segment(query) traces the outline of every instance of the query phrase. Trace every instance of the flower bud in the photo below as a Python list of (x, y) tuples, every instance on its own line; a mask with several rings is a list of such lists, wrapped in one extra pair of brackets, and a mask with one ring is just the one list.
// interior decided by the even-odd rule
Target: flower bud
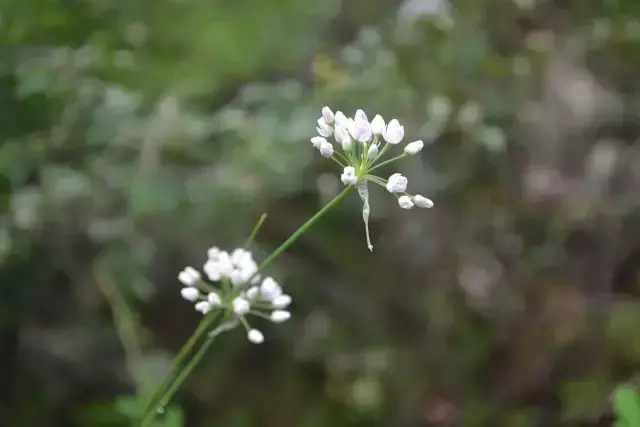
[(368, 119), (365, 112), (361, 109), (358, 109), (356, 112), (355, 116), (355, 120), (364, 121), (368, 122)]
[(181, 294), (182, 298), (188, 301), (194, 302), (198, 299), (199, 295), (199, 290), (194, 287), (186, 287), (181, 289)]
[(384, 120), (380, 115), (376, 115), (371, 123), (372, 132), (376, 135), (382, 135), (385, 129), (385, 124)]
[(332, 144), (328, 142), (323, 142), (320, 146), (320, 151), (321, 155), (327, 158), (328, 158), (332, 157), (334, 152), (334, 148)]
[(424, 145), (424, 144), (422, 140), (419, 140), (408, 143), (404, 150), (405, 153), (410, 155), (414, 155), (418, 153), (423, 149)]
[(187, 267), (178, 274), (178, 279), (183, 285), (188, 286), (193, 286), (200, 280), (201, 276), (199, 272), (192, 267)]
[(214, 282), (217, 281), (221, 280), (222, 276), (222, 275), (218, 267), (218, 263), (210, 259), (205, 264), (203, 268), (203, 269), (209, 280)]
[(252, 300), (256, 298), (259, 295), (260, 291), (258, 287), (257, 286), (253, 286), (247, 290), (245, 294), (246, 298), (250, 300)]
[(404, 134), (404, 128), (396, 119), (392, 119), (386, 127), (383, 133), (383, 136), (386, 141), (391, 144), (397, 144), (403, 140)]
[(292, 299), (289, 295), (283, 294), (273, 299), (272, 303), (273, 307), (280, 309), (282, 309), (288, 307), (291, 303)]
[(358, 180), (355, 174), (355, 168), (351, 166), (346, 166), (348, 167), (345, 167), (343, 172), (341, 176), (341, 181), (342, 181), (344, 185), (354, 185), (356, 184)]
[(248, 331), (247, 336), (248, 339), (251, 343), (258, 344), (262, 343), (264, 340), (264, 336), (259, 330), (255, 329), (252, 329)]
[(368, 158), (371, 159), (375, 158), (378, 154), (379, 151), (378, 148), (377, 144), (372, 144), (369, 148), (367, 154)]
[(321, 136), (326, 137), (330, 137), (333, 133), (333, 128), (328, 124), (322, 118), (317, 121), (318, 125), (316, 129)]
[(322, 144), (326, 142), (328, 142), (324, 137), (318, 136), (314, 136), (316, 137), (311, 138), (311, 142), (314, 148), (319, 149)]
[(327, 124), (333, 124), (334, 122), (335, 117), (331, 109), (327, 106), (324, 106), (322, 110), (322, 116), (324, 120)]
[(395, 173), (389, 177), (386, 187), (387, 190), (392, 193), (400, 193), (405, 192), (408, 184), (408, 179), (399, 173)]
[(350, 121), (349, 131), (352, 137), (356, 140), (362, 142), (367, 142), (371, 140), (373, 136), (370, 123), (366, 120), (366, 116), (362, 110), (358, 110), (361, 114), (356, 114), (356, 118), (351, 122)]
[(208, 302), (214, 307), (217, 307), (221, 305), (221, 299), (219, 295), (215, 292), (210, 292), (207, 297)]
[(270, 317), (272, 322), (277, 323), (282, 323), (286, 321), (291, 317), (290, 312), (282, 310), (276, 310), (272, 312)]
[(409, 209), (413, 208), (414, 204), (409, 196), (403, 195), (398, 198), (398, 203), (401, 208), (405, 209)]
[(195, 310), (203, 314), (207, 314), (211, 309), (211, 305), (206, 301), (201, 301), (195, 304)]
[(238, 297), (233, 300), (232, 304), (233, 306), (233, 310), (236, 314), (241, 316), (247, 314), (250, 310), (250, 302), (245, 299), (241, 297)]
[(433, 201), (427, 198), (420, 195), (415, 195), (413, 198), (413, 203), (414, 201), (415, 205), (421, 208), (432, 208), (434, 205)]
[(340, 126), (336, 126), (335, 131), (335, 138), (337, 142), (341, 144), (344, 151), (350, 150), (352, 146), (352, 140), (350, 135), (346, 127)]
[(348, 123), (348, 118), (341, 111), (337, 111), (335, 115), (335, 116), (334, 120), (336, 128), (338, 126), (346, 128)]
[(260, 287), (260, 292), (263, 297), (268, 300), (273, 300), (282, 294), (282, 289), (274, 279), (270, 277), (266, 277), (263, 281)]

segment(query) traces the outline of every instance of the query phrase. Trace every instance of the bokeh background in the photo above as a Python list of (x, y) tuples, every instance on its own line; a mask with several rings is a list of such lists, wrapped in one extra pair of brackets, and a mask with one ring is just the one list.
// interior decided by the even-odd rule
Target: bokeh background
[(401, 172), (410, 178), (410, 190), (434, 199), (434, 209), (403, 211), (388, 193), (372, 190), (372, 254), (366, 249), (359, 199), (355, 193), (299, 240), (270, 270), (295, 298), (292, 321), (276, 327), (257, 322), (268, 340), (260, 346), (249, 344), (241, 330), (221, 336), (167, 411), (172, 418), (166, 425), (233, 427), (420, 426), (609, 426), (613, 422), (609, 396), (618, 383), (635, 382), (640, 364), (640, 3), (634, 0), (391, 0), (1, 0), (0, 9), (0, 425), (10, 427), (125, 426), (121, 409), (145, 381), (155, 382), (200, 320), (191, 305), (180, 299), (176, 275), (186, 264), (201, 266), (208, 246), (240, 247), (263, 211), (270, 215), (257, 240), (256, 259), (262, 259), (341, 189), (338, 169), (312, 149), (310, 141), (323, 104), (352, 115), (357, 108), (402, 120), (408, 140), (424, 139), (425, 151), (383, 172)]

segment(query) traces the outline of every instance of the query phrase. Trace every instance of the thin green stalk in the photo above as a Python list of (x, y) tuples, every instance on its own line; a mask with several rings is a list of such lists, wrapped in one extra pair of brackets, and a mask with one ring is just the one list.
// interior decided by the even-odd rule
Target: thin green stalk
[(382, 166), (390, 163), (394, 161), (398, 160), (407, 156), (406, 152), (402, 154), (380, 163), (370, 168), (367, 172), (370, 172)]
[(263, 213), (258, 221), (254, 227), (250, 235), (244, 245), (244, 249), (249, 249), (249, 248), (253, 243), (257, 234), (263, 225), (267, 218), (267, 214)]
[[(152, 420), (159, 403), (162, 402), (166, 405), (181, 383), (187, 378), (189, 373), (193, 370), (211, 344), (212, 340), (207, 339), (185, 368), (175, 376), (176, 372), (183, 363), (186, 357), (204, 333), (208, 330), (215, 320), (217, 311), (204, 318), (194, 333), (180, 351), (162, 382), (155, 390), (145, 407), (140, 427), (146, 427), (151, 419)], [(299, 228), (268, 257), (259, 266), (258, 271), (262, 270), (272, 263), (276, 259), (286, 250), (306, 231), (329, 210), (340, 202), (351, 190), (353, 186), (348, 186)], [(176, 379), (172, 382), (174, 375)]]
[(171, 366), (163, 378), (149, 398), (145, 406), (141, 423), (141, 427), (146, 425), (145, 421), (150, 414), (154, 414), (165, 389), (170, 386), (172, 381), (181, 365), (183, 364), (186, 358), (201, 337), (211, 326), (217, 317), (218, 312), (212, 312), (201, 321), (194, 333), (183, 346), (174, 360)]
[(340, 202), (353, 188), (353, 186), (348, 186), (339, 194), (321, 209), (296, 231), (284, 242), (269, 256), (260, 264), (258, 271), (261, 271), (269, 265), (276, 259), (286, 250), (306, 231), (329, 210)]
[(217, 336), (233, 327), (228, 325), (229, 318), (228, 314), (223, 320), (221, 326), (209, 334), (205, 342), (200, 347), (184, 369), (178, 375), (175, 380), (159, 401), (159, 407), (165, 407), (180, 387), (199, 363), (202, 358)]

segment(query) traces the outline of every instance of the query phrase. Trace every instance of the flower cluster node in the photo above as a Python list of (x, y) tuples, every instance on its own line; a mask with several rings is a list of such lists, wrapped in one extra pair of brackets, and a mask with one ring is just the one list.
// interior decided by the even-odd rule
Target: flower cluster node
[[(383, 160), (386, 153), (391, 147), (402, 142), (405, 135), (404, 126), (395, 118), (386, 123), (383, 117), (378, 113), (370, 123), (364, 110), (357, 110), (353, 117), (348, 117), (341, 111), (334, 112), (326, 105), (317, 122), (317, 131), (319, 135), (311, 138), (311, 143), (324, 157), (332, 159), (342, 167), (341, 181), (346, 186), (357, 186), (359, 194), (363, 201), (363, 216), (369, 249), (372, 249), (368, 232), (369, 200), (367, 182), (372, 182), (383, 187), (396, 196), (400, 207), (404, 209), (410, 209), (414, 207), (429, 208), (433, 206), (432, 201), (420, 195), (407, 194), (408, 179), (399, 173), (394, 173), (386, 180), (372, 173), (377, 168), (403, 158), (421, 153), (425, 143), (420, 139), (409, 143), (404, 147), (403, 153), (388, 160)], [(338, 149), (328, 140), (332, 135), (338, 145)]]
[(193, 303), (195, 310), (205, 315), (214, 310), (223, 310), (226, 316), (229, 329), (241, 323), (247, 331), (247, 337), (250, 342), (258, 344), (264, 341), (264, 335), (257, 329), (250, 327), (246, 316), (251, 314), (268, 319), (274, 323), (282, 323), (290, 318), (290, 312), (285, 310), (292, 302), (292, 298), (284, 292), (278, 283), (271, 277), (263, 277), (258, 274), (259, 268), (251, 253), (245, 249), (239, 248), (229, 253), (214, 246), (207, 251), (207, 259), (202, 268), (204, 275), (194, 268), (189, 266), (183, 269), (178, 275), (178, 279), (184, 286), (180, 291), (183, 299)]

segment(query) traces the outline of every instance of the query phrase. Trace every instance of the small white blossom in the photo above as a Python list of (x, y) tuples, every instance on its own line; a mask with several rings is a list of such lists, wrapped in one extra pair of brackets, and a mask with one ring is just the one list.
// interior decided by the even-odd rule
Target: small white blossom
[(344, 185), (354, 185), (356, 184), (358, 180), (355, 173), (355, 168), (351, 166), (347, 166), (349, 167), (345, 167), (343, 172), (341, 176), (341, 181), (342, 181)]
[(423, 149), (424, 145), (424, 144), (422, 140), (419, 140), (408, 143), (404, 150), (405, 153), (410, 155), (414, 155), (418, 153)]
[(420, 195), (415, 195), (413, 198), (413, 203), (414, 201), (415, 205), (421, 208), (432, 208), (434, 205), (433, 201), (427, 198)]
[[(179, 280), (185, 285), (180, 291), (182, 298), (193, 303), (195, 310), (205, 315), (215, 309), (234, 315), (232, 321), (224, 324), (209, 333), (216, 334), (219, 329), (230, 330), (240, 324), (249, 325), (246, 315), (255, 314), (270, 319), (275, 323), (281, 323), (290, 318), (290, 313), (284, 309), (291, 304), (291, 296), (283, 294), (282, 289), (274, 279), (270, 277), (262, 278), (258, 273), (258, 266), (249, 251), (243, 248), (236, 249), (230, 253), (212, 246), (207, 252), (207, 259), (203, 268), (206, 278), (202, 279), (200, 272), (191, 267), (185, 268), (179, 275)], [(248, 336), (251, 342), (259, 343), (263, 341), (264, 337), (261, 332), (255, 329), (250, 329)], [(223, 281), (223, 286), (215, 287), (217, 281)], [(233, 289), (225, 285), (230, 282), (234, 287)], [(207, 278), (211, 283), (206, 283)]]
[[(404, 155), (392, 154), (392, 158), (384, 159), (386, 152), (404, 140), (404, 127), (396, 118), (387, 123), (379, 113), (369, 122), (366, 114), (362, 109), (358, 109), (352, 118), (338, 111), (334, 115), (329, 107), (325, 106), (322, 110), (322, 118), (318, 120), (318, 132), (322, 135), (311, 139), (312, 144), (318, 149), (324, 157), (331, 158), (343, 168), (340, 178), (346, 187), (355, 186), (362, 201), (362, 212), (368, 249), (373, 250), (369, 232), (370, 208), (368, 182), (385, 187), (388, 192), (397, 193), (399, 205), (406, 210), (416, 206), (425, 208), (433, 206), (433, 202), (420, 195), (413, 196), (406, 193), (408, 179), (399, 173), (392, 174), (386, 182), (372, 171), (383, 165), (404, 159), (410, 155), (417, 155), (424, 147), (424, 141), (418, 140), (408, 143), (404, 148)], [(275, 293), (270, 290), (270, 281), (265, 279), (260, 285), (258, 290), (254, 289), (243, 293), (250, 301), (254, 298), (271, 302), (273, 307), (278, 310), (287, 306), (273, 303), (283, 293), (278, 286)], [(332, 144), (325, 139), (333, 133), (336, 143), (340, 144), (344, 153), (336, 152)], [(253, 275), (251, 278), (239, 279), (232, 278), (232, 282), (238, 281), (243, 283), (249, 280), (256, 285), (261, 282)], [(291, 300), (283, 299), (288, 305)], [(222, 273), (225, 278), (230, 273)], [(362, 145), (356, 144), (361, 141)]]
[(327, 124), (333, 124), (335, 118), (334, 114), (331, 109), (327, 106), (324, 106), (322, 110), (322, 116), (324, 120)]
[(367, 121), (366, 114), (362, 110), (358, 110), (354, 120), (350, 122), (349, 131), (352, 137), (356, 140), (362, 142), (367, 142), (371, 140), (373, 136), (370, 123)]
[(368, 119), (365, 112), (361, 109), (358, 109), (355, 114), (355, 120), (367, 121), (368, 123)]
[(251, 343), (258, 344), (262, 343), (264, 340), (264, 336), (259, 330), (255, 329), (250, 329), (247, 334), (247, 338)]
[(186, 287), (181, 289), (181, 294), (182, 298), (188, 301), (194, 302), (198, 300), (199, 296), (199, 291), (197, 288), (193, 287)]
[(215, 262), (219, 259), (220, 255), (222, 252), (219, 248), (214, 246), (214, 247), (209, 248), (207, 252), (208, 259)]
[(221, 300), (220, 296), (215, 292), (210, 292), (207, 297), (208, 302), (210, 303), (212, 307), (218, 307), (220, 306), (222, 301)]
[(194, 286), (201, 278), (200, 273), (192, 267), (188, 266), (183, 270), (179, 273), (178, 278), (179, 281), (186, 286)]
[(237, 315), (242, 316), (246, 314), (250, 311), (250, 305), (249, 301), (241, 297), (238, 297), (233, 300), (232, 304), (233, 306), (233, 310)]
[(207, 314), (211, 309), (211, 306), (209, 302), (205, 301), (201, 301), (195, 304), (195, 310), (203, 314)]
[(368, 149), (367, 153), (367, 157), (370, 159), (374, 159), (378, 154), (379, 150), (377, 144), (372, 144)]
[(413, 208), (414, 204), (410, 197), (405, 195), (398, 197), (398, 203), (401, 208), (405, 209), (409, 209)]
[(208, 278), (212, 281), (217, 281), (221, 280), (222, 276), (221, 272), (220, 272), (216, 263), (216, 262), (210, 259), (205, 264), (203, 268), (204, 271)]
[(311, 137), (311, 142), (314, 148), (319, 149), (323, 143), (328, 142), (326, 139), (326, 138), (320, 136), (316, 136), (312, 138)]
[(250, 300), (253, 300), (258, 297), (260, 293), (260, 289), (256, 286), (253, 286), (247, 290), (245, 294), (246, 298)]
[(317, 122), (318, 125), (316, 129), (319, 134), (324, 137), (330, 137), (333, 133), (333, 127), (324, 121), (324, 119), (320, 118)]
[(400, 124), (398, 120), (394, 119), (389, 122), (389, 123), (386, 127), (383, 133), (383, 136), (386, 141), (391, 144), (397, 144), (401, 142), (404, 137), (404, 127)]
[(371, 127), (373, 134), (378, 135), (382, 135), (385, 130), (385, 122), (383, 118), (379, 115), (376, 115), (371, 123)]
[(335, 114), (335, 118), (334, 122), (336, 127), (340, 127), (347, 128), (348, 126), (348, 119), (345, 114), (338, 110)]
[(282, 289), (274, 279), (270, 277), (266, 277), (263, 281), (260, 287), (260, 294), (266, 299), (270, 301), (274, 300), (276, 298), (282, 294)]
[(283, 294), (273, 299), (272, 302), (273, 307), (280, 309), (282, 309), (288, 307), (291, 303), (292, 299), (289, 295)]
[(352, 140), (348, 130), (344, 127), (340, 126), (336, 126), (335, 131), (335, 138), (337, 142), (341, 144), (344, 151), (349, 151), (352, 146)]
[(286, 321), (291, 318), (290, 312), (282, 310), (276, 310), (272, 312), (270, 317), (272, 322), (277, 323), (282, 323)]
[(408, 179), (399, 173), (395, 173), (390, 176), (386, 185), (387, 190), (392, 193), (400, 193), (405, 192), (408, 184)]
[(320, 147), (320, 151), (321, 155), (327, 158), (328, 158), (332, 157), (334, 152), (334, 148), (332, 144), (328, 142), (323, 142)]

